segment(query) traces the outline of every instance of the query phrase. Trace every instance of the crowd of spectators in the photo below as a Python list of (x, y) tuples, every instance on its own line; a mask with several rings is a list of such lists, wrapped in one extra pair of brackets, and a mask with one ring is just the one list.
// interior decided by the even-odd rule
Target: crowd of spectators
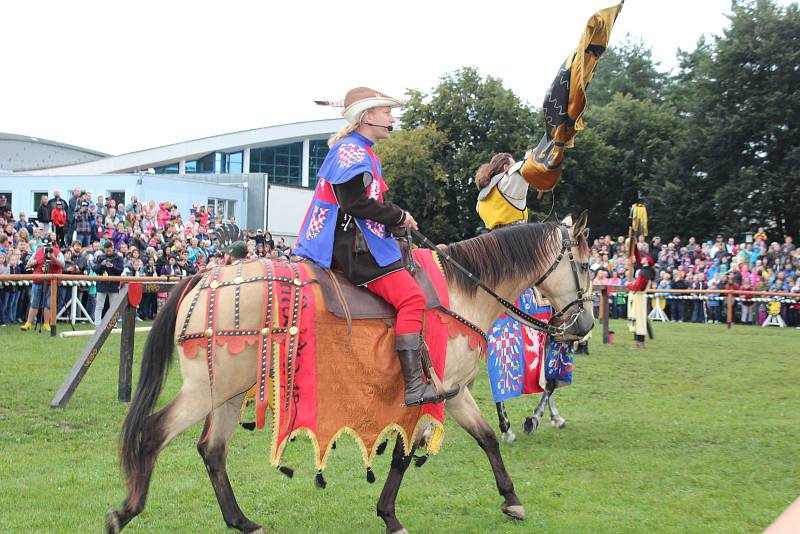
[[(34, 220), (22, 211), (15, 217), (4, 197), (0, 194), (0, 274), (30, 274), (41, 268), (36, 259), (36, 252), (48, 238), (52, 240), (56, 258), (63, 260), (65, 274), (147, 276), (179, 277), (193, 274), (210, 265), (222, 263), (225, 257), (218, 238), (223, 222), (237, 223), (234, 216), (224, 219), (217, 216), (211, 206), (194, 205), (188, 214), (181, 214), (175, 204), (168, 201), (141, 201), (134, 195), (127, 204), (115, 202), (113, 198), (93, 197), (91, 192), (75, 189), (68, 198), (63, 198), (58, 190), (52, 196), (42, 195)], [(0, 284), (0, 325), (17, 322), (24, 323), (30, 307), (31, 288), (25, 286)], [(282, 257), (290, 254), (290, 248), (281, 237), (276, 243), (268, 232), (259, 230), (244, 233), (249, 257)], [(80, 298), (91, 317), (99, 318), (103, 309), (95, 311), (97, 303), (104, 304), (109, 287), (93, 287)], [(137, 315), (141, 319), (152, 319), (165, 295), (145, 294)], [(69, 295), (70, 288), (59, 288), (59, 310)]]
[[(641, 252), (653, 258), (656, 275), (653, 287), (658, 289), (766, 291), (770, 292), (797, 293), (800, 300), (800, 250), (795, 245), (791, 236), (784, 236), (781, 243), (777, 241), (770, 242), (763, 227), (743, 242), (737, 242), (735, 238), (717, 235), (715, 240), (699, 242), (693, 236), (684, 242), (678, 235), (665, 243), (657, 236), (648, 241), (640, 235), (637, 244)], [(625, 237), (606, 236), (594, 240), (591, 250), (590, 268), (594, 277), (594, 284), (623, 286), (632, 280)], [(689, 297), (663, 293), (665, 315), (673, 322), (720, 322), (726, 319), (725, 300), (712, 293), (701, 299), (699, 293)], [(767, 311), (766, 303), (742, 294), (737, 296), (734, 317), (737, 322), (763, 324)], [(800, 327), (800, 304), (781, 305), (781, 315), (788, 324)], [(613, 318), (625, 317), (625, 292), (612, 294), (610, 311)]]
[[(193, 274), (210, 265), (222, 263), (225, 259), (219, 243), (219, 232), (224, 222), (237, 223), (234, 216), (223, 221), (210, 206), (194, 205), (188, 214), (181, 214), (175, 204), (168, 201), (140, 201), (134, 195), (126, 205), (76, 188), (67, 199), (55, 190), (51, 198), (43, 194), (34, 220), (21, 211), (15, 218), (4, 197), (0, 194), (0, 275), (34, 273), (36, 253), (45, 238), (50, 237), (63, 262), (63, 272), (70, 274), (180, 277)], [(653, 286), (662, 289), (726, 289), (800, 293), (800, 252), (789, 235), (782, 242), (770, 241), (762, 227), (747, 242), (738, 242), (732, 237), (716, 236), (716, 240), (699, 242), (692, 236), (685, 243), (677, 235), (664, 244), (658, 236), (647, 242), (642, 236), (637, 244), (642, 252), (652, 257), (657, 276)], [(623, 286), (632, 280), (625, 238), (605, 236), (594, 240), (591, 250), (590, 268), (596, 284)], [(706, 300), (682, 298), (666, 295), (665, 314), (673, 321), (712, 322), (725, 320), (724, 301), (711, 298)], [(30, 287), (0, 284), (0, 323), (25, 322), (30, 306)], [(258, 230), (244, 232), (249, 258), (262, 257), (280, 258), (290, 254), (290, 248), (281, 237), (276, 243), (268, 231)], [(743, 295), (736, 302), (736, 320), (745, 323), (764, 322), (765, 305)], [(96, 319), (102, 315), (96, 303), (103, 304), (111, 288), (98, 284), (81, 297), (87, 312)], [(138, 311), (139, 319), (153, 319), (165, 295), (146, 294)], [(611, 296), (611, 315), (615, 318), (625, 317), (626, 293), (618, 292)], [(780, 310), (788, 324), (800, 326), (800, 305), (787, 304)], [(59, 310), (69, 295), (69, 288), (60, 288)]]

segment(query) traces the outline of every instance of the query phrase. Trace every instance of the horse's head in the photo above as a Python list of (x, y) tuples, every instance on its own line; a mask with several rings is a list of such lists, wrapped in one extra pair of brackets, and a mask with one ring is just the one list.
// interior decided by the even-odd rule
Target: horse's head
[(548, 298), (553, 309), (552, 323), (556, 326), (564, 326), (564, 335), (555, 337), (560, 340), (576, 340), (586, 335), (594, 326), (591, 278), (588, 265), (589, 257), (587, 218), (589, 213), (585, 210), (573, 225), (571, 216), (567, 216), (562, 222), (560, 228), (560, 243), (559, 252), (552, 266), (536, 284), (540, 291)]

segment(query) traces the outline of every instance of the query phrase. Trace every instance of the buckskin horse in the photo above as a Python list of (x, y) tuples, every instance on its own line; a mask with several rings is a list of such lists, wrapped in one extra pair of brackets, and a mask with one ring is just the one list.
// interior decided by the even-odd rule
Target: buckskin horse
[[(223, 347), (218, 347), (212, 378), (205, 358), (180, 357), (182, 386), (177, 396), (162, 409), (153, 413), (174, 351), (176, 326), (192, 319), (190, 315), (205, 315), (205, 311), (189, 305), (195, 292), (209, 290), (198, 287), (198, 276), (177, 283), (156, 319), (145, 346), (136, 393), (122, 428), (120, 458), (128, 493), (120, 509), (107, 512), (106, 532), (118, 532), (144, 509), (149, 483), (158, 454), (175, 436), (205, 417), (207, 422), (197, 447), (208, 473), (226, 524), (243, 532), (264, 532), (263, 528), (246, 517), (237, 504), (226, 470), (228, 442), (237, 425), (244, 394), (258, 381), (260, 347), (246, 346), (230, 358)], [(442, 251), (471, 273), (471, 277), (446, 260), (441, 263), (449, 292), (450, 309), (485, 332), (504, 309), (501, 299), (512, 302), (524, 289), (536, 284), (552, 303), (554, 314), (548, 327), (565, 339), (579, 339), (594, 326), (591, 298), (585, 211), (574, 224), (569, 216), (561, 222), (531, 223), (512, 226), (444, 247)], [(525, 519), (526, 513), (502, 460), (497, 437), (484, 418), (468, 387), (463, 387), (457, 396), (445, 402), (445, 411), (474, 438), (487, 455), (503, 502), (501, 511), (514, 519)], [(422, 443), (420, 436), (412, 438), (411, 447), (405, 447), (398, 435), (389, 473), (377, 504), (378, 515), (385, 521), (387, 533), (407, 532), (395, 514), (395, 501), (404, 475), (416, 446)], [(473, 348), (466, 336), (457, 336), (448, 340), (446, 365), (442, 381), (446, 388), (458, 383), (471, 385), (480, 368), (481, 347)], [(259, 320), (261, 292), (247, 299), (246, 285), (242, 285), (241, 312), (242, 322)], [(230, 306), (227, 312), (232, 314), (233, 304), (223, 299), (218, 306)], [(479, 288), (474, 279), (478, 279), (496, 295)]]

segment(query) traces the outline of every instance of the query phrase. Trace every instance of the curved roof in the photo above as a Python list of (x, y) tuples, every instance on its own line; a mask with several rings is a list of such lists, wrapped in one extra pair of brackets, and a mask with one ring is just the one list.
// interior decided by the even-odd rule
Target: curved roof
[(65, 175), (122, 173), (159, 166), (179, 161), (196, 159), (212, 152), (233, 152), (247, 147), (252, 148), (288, 143), (309, 138), (324, 138), (341, 129), (346, 123), (344, 119), (336, 118), (271, 126), (229, 133), (176, 143), (115, 156), (110, 156), (93, 161), (70, 165), (37, 170), (28, 174), (46, 175), (53, 174)]
[(107, 157), (106, 153), (55, 141), (31, 136), (0, 132), (0, 170), (11, 171), (21, 171), (81, 163)]

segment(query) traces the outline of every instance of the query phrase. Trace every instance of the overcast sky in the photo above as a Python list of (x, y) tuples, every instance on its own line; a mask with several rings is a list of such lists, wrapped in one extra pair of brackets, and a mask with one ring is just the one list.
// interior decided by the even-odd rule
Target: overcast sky
[[(609, 0), (503, 1), (460, 2), (407, 0), (386, 2), (220, 1), (137, 0), (69, 1), (1, 0), (0, 5), (0, 46), (2, 61), (0, 84), (0, 132), (27, 134), (116, 154), (207, 136), (277, 124), (334, 117), (338, 111), (314, 105), (313, 99), (342, 99), (347, 89), (363, 84), (400, 98), (408, 87), (429, 91), (441, 76), (463, 66), (476, 66), (482, 74), (503, 78), (505, 85), (532, 104), (538, 106), (561, 61), (573, 50), (589, 16), (598, 9), (614, 5)], [(612, 34), (612, 45), (630, 33), (650, 46), (663, 71), (674, 67), (677, 48), (692, 50), (701, 35), (719, 34), (726, 25), (730, 0), (627, 0)]]

